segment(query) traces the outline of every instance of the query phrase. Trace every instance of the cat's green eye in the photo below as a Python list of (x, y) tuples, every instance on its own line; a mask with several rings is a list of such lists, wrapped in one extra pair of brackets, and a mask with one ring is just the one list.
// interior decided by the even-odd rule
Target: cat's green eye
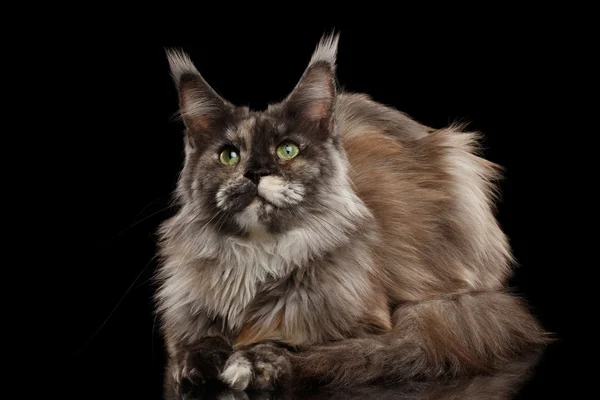
[(229, 166), (232, 166), (236, 164), (240, 161), (240, 157), (239, 152), (238, 150), (232, 147), (231, 147), (224, 149), (220, 154), (219, 158), (222, 164)]
[(299, 150), (298, 146), (290, 142), (283, 142), (277, 149), (277, 154), (279, 158), (284, 160), (288, 160), (292, 159), (297, 156), (300, 150)]

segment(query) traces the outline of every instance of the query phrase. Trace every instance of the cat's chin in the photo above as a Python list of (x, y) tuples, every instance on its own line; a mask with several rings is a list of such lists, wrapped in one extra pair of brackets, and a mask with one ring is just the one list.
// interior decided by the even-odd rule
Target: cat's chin
[(260, 196), (256, 196), (245, 209), (235, 214), (234, 218), (241, 228), (248, 231), (261, 230), (265, 230), (268, 225), (269, 217), (275, 206), (267, 200)]
[(273, 209), (277, 207), (277, 206), (267, 199), (259, 195), (255, 197), (255, 198), (251, 204), (256, 201), (258, 201), (263, 206), (264, 210), (265, 213), (269, 213), (273, 211)]

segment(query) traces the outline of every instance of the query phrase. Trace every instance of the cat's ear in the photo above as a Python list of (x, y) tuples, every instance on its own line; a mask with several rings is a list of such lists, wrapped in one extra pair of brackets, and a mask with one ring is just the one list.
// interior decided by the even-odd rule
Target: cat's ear
[(179, 96), (180, 114), (186, 126), (191, 133), (200, 132), (207, 133), (214, 129), (218, 123), (224, 119), (231, 110), (232, 106), (214, 91), (197, 70), (187, 54), (177, 50), (171, 50), (167, 49), (166, 51), (172, 77), (178, 91)]
[(292, 118), (298, 118), (303, 122), (317, 126), (323, 131), (333, 133), (334, 112), (336, 97), (336, 82), (335, 71), (336, 57), (339, 35), (323, 36), (312, 57), (309, 64), (295, 88), (285, 101), (285, 108)]

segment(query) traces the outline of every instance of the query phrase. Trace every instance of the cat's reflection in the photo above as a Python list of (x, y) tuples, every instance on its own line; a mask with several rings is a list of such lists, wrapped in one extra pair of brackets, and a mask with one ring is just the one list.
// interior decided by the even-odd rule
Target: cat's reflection
[(421, 382), (414, 382), (401, 384), (379, 385), (372, 385), (353, 388), (330, 390), (315, 388), (310, 390), (274, 392), (249, 392), (226, 390), (204, 398), (211, 398), (221, 400), (340, 400), (376, 399), (381, 400), (395, 399), (402, 400), (456, 400), (460, 399), (471, 400), (487, 399), (492, 400), (510, 399), (515, 396), (525, 381), (530, 375), (531, 367), (535, 365), (537, 357), (532, 357), (524, 360), (512, 360), (501, 371), (488, 375), (480, 375), (465, 379), (431, 383)]

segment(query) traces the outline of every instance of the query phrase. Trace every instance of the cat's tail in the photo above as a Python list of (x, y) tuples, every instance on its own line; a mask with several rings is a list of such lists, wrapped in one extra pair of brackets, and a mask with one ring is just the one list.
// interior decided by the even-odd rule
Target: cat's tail
[(550, 339), (544, 332), (519, 299), (507, 293), (491, 292), (478, 292), (458, 295), (402, 305), (393, 314), (394, 329), (388, 333), (381, 335), (349, 339), (315, 347), (291, 354), (294, 376), (300, 382), (317, 382), (332, 387), (344, 387), (376, 383), (424, 382), (446, 378), (456, 378), (498, 373), (509, 363), (519, 361), (526, 357), (535, 358)]

